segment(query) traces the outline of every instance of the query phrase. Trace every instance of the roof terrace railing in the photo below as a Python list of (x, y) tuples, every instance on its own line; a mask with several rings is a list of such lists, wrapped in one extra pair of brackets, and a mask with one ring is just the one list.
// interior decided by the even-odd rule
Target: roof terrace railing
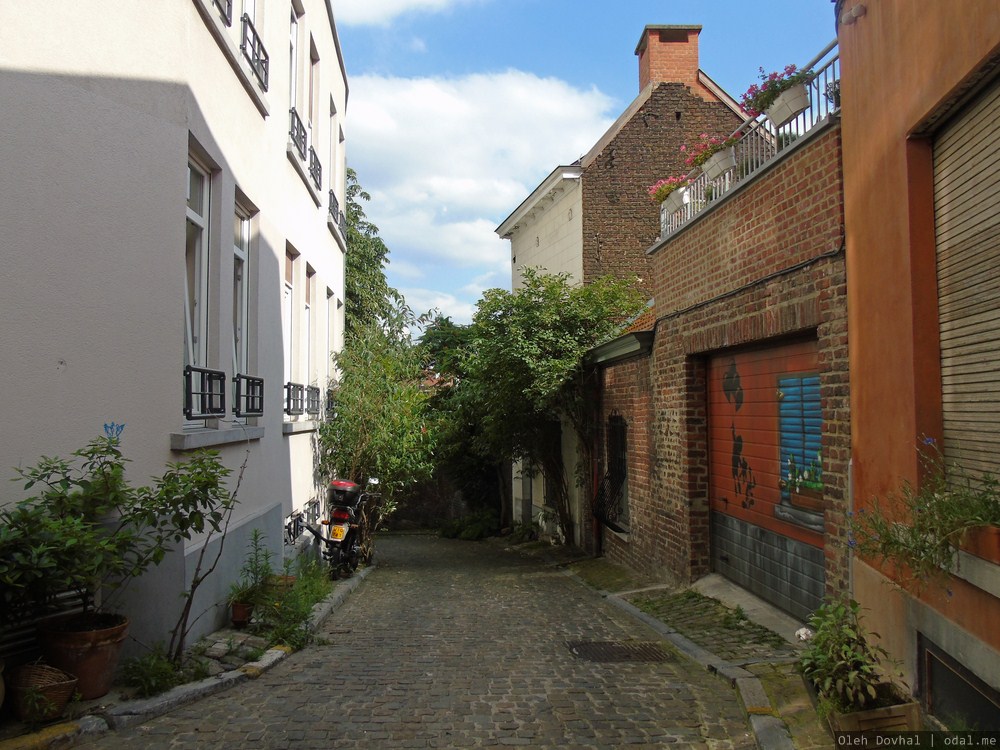
[(670, 201), (661, 205), (661, 241), (679, 229), (738, 185), (750, 179), (762, 168), (774, 159), (780, 152), (840, 109), (840, 79), (839, 48), (837, 42), (833, 41), (801, 70), (813, 70), (813, 75), (808, 84), (809, 106), (787, 123), (776, 129), (765, 116), (747, 120), (730, 135), (738, 140), (734, 147), (735, 165), (713, 180), (698, 167), (687, 175), (690, 184), (684, 188), (680, 207), (670, 208)]

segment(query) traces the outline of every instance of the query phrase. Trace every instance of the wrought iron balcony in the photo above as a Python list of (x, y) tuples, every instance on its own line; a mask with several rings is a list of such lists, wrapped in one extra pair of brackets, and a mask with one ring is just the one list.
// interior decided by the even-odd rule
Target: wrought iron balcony
[(284, 414), (291, 416), (297, 416), (304, 413), (304, 398), (305, 385), (289, 382), (284, 385), (285, 395), (285, 401)]
[(269, 56), (255, 28), (248, 15), (244, 14), (242, 18), (242, 38), (240, 48), (265, 92), (268, 90)]
[(329, 215), (334, 222), (339, 224), (339, 219), (340, 211), (339, 202), (336, 196), (335, 191), (331, 189), (329, 192)]
[(294, 145), (301, 159), (306, 159), (307, 134), (306, 130), (295, 108), (290, 108), (290, 115), (289, 138)]
[(238, 374), (233, 378), (234, 386), (233, 412), (237, 418), (263, 416), (264, 410), (264, 378), (255, 377), (242, 374)]
[(189, 420), (197, 420), (224, 416), (226, 412), (225, 397), (225, 373), (221, 371), (187, 365), (184, 369), (184, 416)]
[(232, 26), (232, 0), (213, 0), (214, 5), (219, 9), (223, 20), (227, 26)]
[(660, 207), (661, 239), (665, 239), (715, 203), (723, 196), (751, 178), (789, 146), (840, 109), (840, 81), (839, 48), (835, 40), (801, 69), (815, 71), (808, 85), (810, 103), (806, 109), (785, 125), (775, 129), (764, 116), (744, 122), (731, 136), (738, 140), (734, 148), (736, 166), (713, 180), (698, 167), (687, 175), (690, 183), (683, 191), (683, 203), (675, 210), (670, 210), (664, 205)]
[(308, 386), (305, 391), (305, 410), (307, 414), (313, 417), (318, 417), (320, 413), (321, 403), (321, 392), (319, 386)]
[(318, 156), (314, 149), (311, 145), (309, 148), (309, 174), (316, 189), (321, 191), (322, 181), (322, 167)]

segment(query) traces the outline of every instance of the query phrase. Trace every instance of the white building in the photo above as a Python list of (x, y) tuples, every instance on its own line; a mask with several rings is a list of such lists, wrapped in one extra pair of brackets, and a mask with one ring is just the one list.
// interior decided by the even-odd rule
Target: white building
[[(200, 446), (217, 449), (233, 472), (249, 456), (221, 569), (206, 583), (194, 614), (205, 612), (194, 635), (211, 630), (227, 617), (219, 603), (241, 564), (251, 529), (260, 526), (279, 555), (287, 516), (311, 508), (322, 495), (322, 481), (315, 470), (316, 430), (332, 368), (330, 354), (342, 346), (344, 289), (345, 113), (349, 89), (330, 0), (172, 0), (168, 2), (76, 1), (45, 14), (18, 3), (0, 3), (0, 241), (4, 270), (0, 340), (4, 429), (0, 441), (0, 503), (19, 500), (12, 467), (33, 465), (41, 455), (69, 456), (112, 421), (127, 424), (121, 437), (132, 483), (141, 484)], [(130, 594), (156, 606), (131, 606), (132, 634), (147, 644), (161, 639), (174, 619), (198, 541), (153, 571)]]

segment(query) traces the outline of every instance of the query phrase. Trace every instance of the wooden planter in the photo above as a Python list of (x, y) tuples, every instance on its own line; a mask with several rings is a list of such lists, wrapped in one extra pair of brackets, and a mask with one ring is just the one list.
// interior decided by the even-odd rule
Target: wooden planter
[(849, 731), (853, 732), (876, 731), (918, 731), (921, 727), (919, 705), (913, 701), (891, 706), (842, 714), (834, 712), (830, 715), (830, 723), (833, 731)]
[(798, 84), (787, 89), (779, 94), (773, 104), (766, 110), (766, 114), (775, 129), (779, 128), (794, 119), (797, 115), (808, 107), (810, 102), (809, 95), (805, 84)]
[(961, 549), (975, 556), (996, 564), (1000, 565), (1000, 527), (991, 525), (973, 528), (966, 531), (960, 545)]

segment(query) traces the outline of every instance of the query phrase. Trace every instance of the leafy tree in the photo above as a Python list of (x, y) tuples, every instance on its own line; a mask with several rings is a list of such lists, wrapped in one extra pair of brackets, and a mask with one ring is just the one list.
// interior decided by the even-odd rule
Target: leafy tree
[(402, 299), (398, 291), (388, 285), (384, 269), (390, 251), (378, 234), (378, 227), (367, 220), (360, 201), (370, 201), (371, 197), (359, 184), (355, 170), (348, 168), (347, 173), (346, 204), (347, 234), (347, 251), (345, 261), (345, 332), (348, 339), (368, 324), (378, 321), (387, 321), (393, 316), (395, 308), (402, 304)]
[(530, 269), (525, 270), (523, 287), (513, 292), (497, 289), (487, 290), (473, 318), (471, 347), (464, 363), (466, 375), (462, 382), (463, 398), (478, 411), (477, 449), (501, 459), (523, 459), (540, 467), (554, 492), (553, 500), (565, 539), (571, 539), (571, 520), (560, 439), (561, 422), (566, 421), (579, 437), (585, 451), (590, 445), (591, 412), (584, 358), (588, 350), (618, 334), (624, 322), (642, 308), (643, 301), (634, 281), (603, 277), (583, 286), (570, 285), (567, 274), (547, 275)]
[[(363, 486), (372, 478), (378, 479), (380, 499), (376, 506), (366, 508), (368, 535), (395, 509), (400, 493), (408, 487), (431, 476), (434, 464), (435, 430), (427, 411), (428, 391), (423, 384), (424, 374), (420, 352), (408, 333), (419, 322), (403, 304), (389, 309), (388, 317), (382, 324), (359, 327), (335, 359), (341, 377), (332, 395), (331, 416), (320, 426), (319, 437), (323, 468), (329, 476), (351, 480)], [(367, 552), (370, 536), (361, 541)]]

